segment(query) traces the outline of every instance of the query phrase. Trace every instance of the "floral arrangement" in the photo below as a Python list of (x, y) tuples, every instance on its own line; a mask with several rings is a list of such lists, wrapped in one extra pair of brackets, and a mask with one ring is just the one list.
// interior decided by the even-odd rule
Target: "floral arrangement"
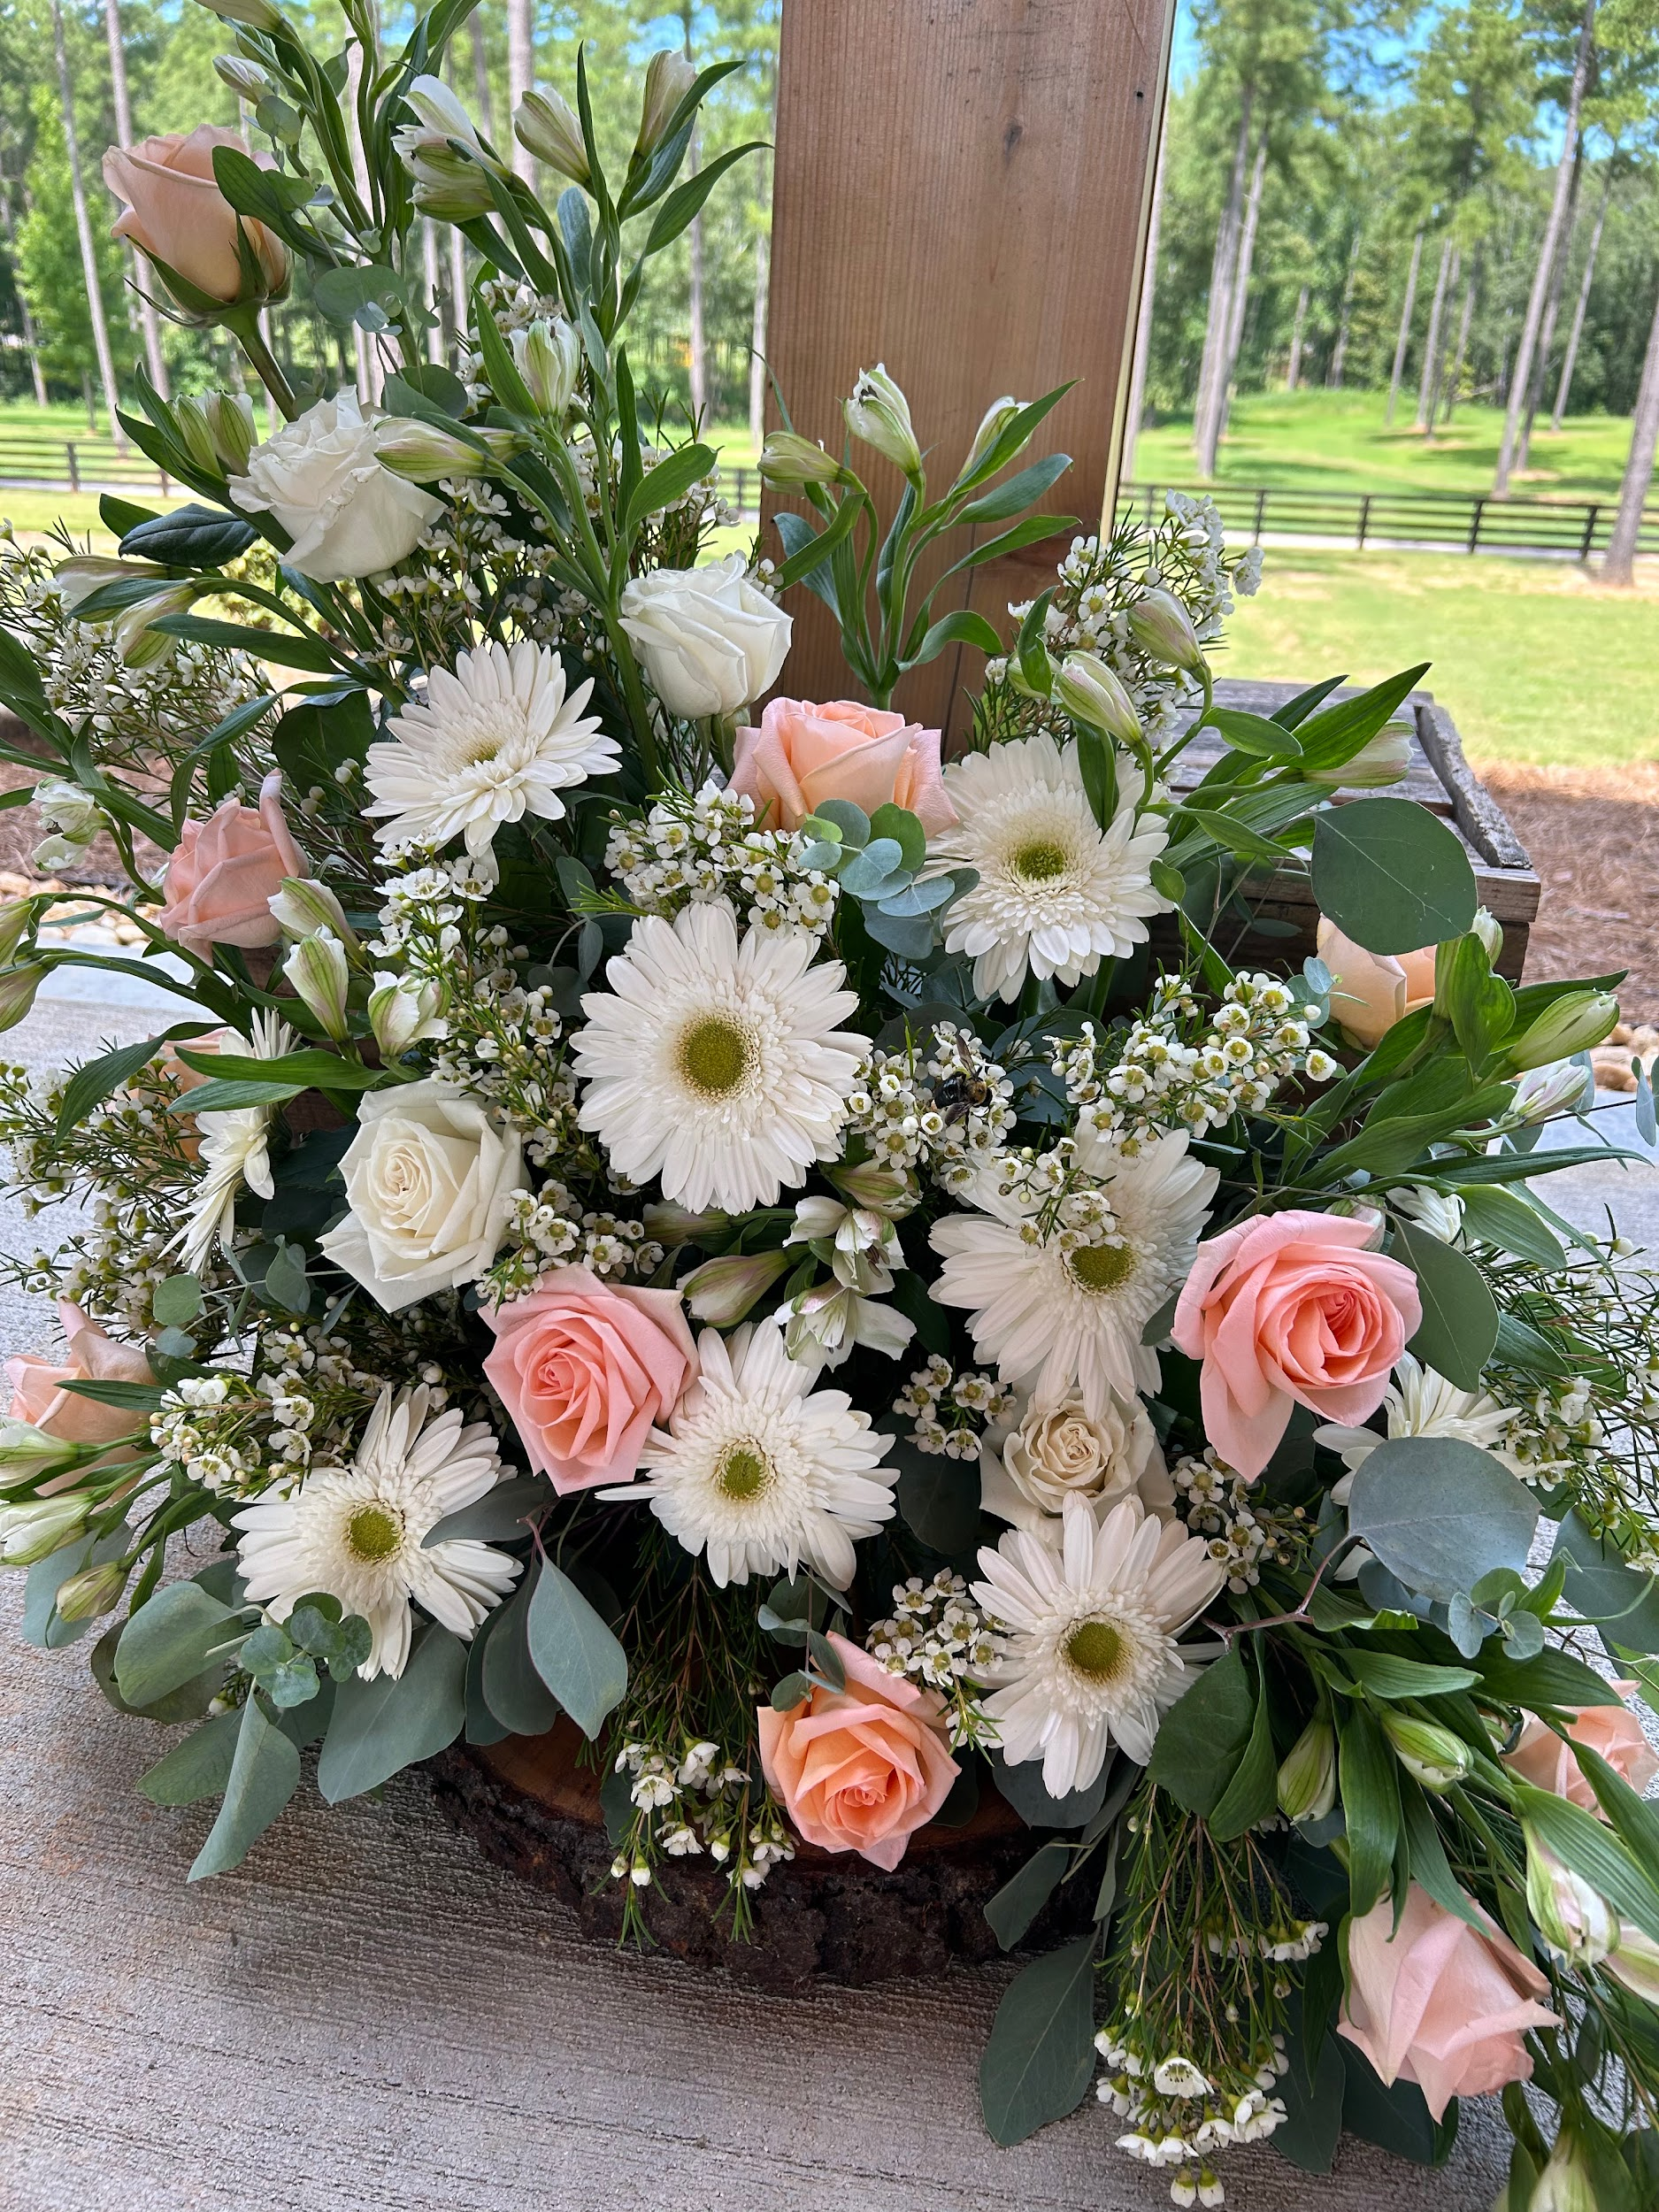
[[(13, 1362), (0, 1450), (0, 1559), (27, 1572), (25, 1634), (53, 1648), (91, 1631), (93, 1676), (123, 1713), (188, 1727), (141, 1785), (162, 1806), (218, 1800), (192, 1878), (235, 1866), (314, 1767), (335, 1802), (445, 1748), (573, 1723), (599, 1772), (628, 1930), (692, 1858), (718, 1869), (733, 1939), (752, 1933), (797, 1853), (858, 1854), (879, 1880), (996, 1794), (1031, 1831), (1031, 1857), (986, 1909), (1005, 1948), (1039, 1922), (1079, 1931), (1025, 1964), (1003, 1999), (981, 2070), (987, 2127), (1009, 2143), (1098, 2092), (1120, 2148), (1166, 2171), (1175, 2203), (1218, 2203), (1217, 2154), (1260, 2137), (1317, 2171), (1346, 2126), (1431, 2163), (1447, 2154), (1461, 2097), (1499, 2093), (1515, 2139), (1508, 2208), (1651, 2205), (1659, 2188), (1659, 1823), (1636, 1701), (1659, 1680), (1659, 1283), (1617, 1243), (1569, 1225), (1534, 1186), (1604, 1146), (1539, 1137), (1592, 1105), (1585, 1053), (1613, 1027), (1617, 981), (1516, 985), (1454, 830), (1397, 795), (1413, 669), (1357, 696), (1323, 683), (1264, 718), (1217, 705), (1210, 664), (1233, 589), (1256, 587), (1202, 505), (1070, 544), (1054, 585), (1002, 630), (918, 588), (932, 543), (959, 570), (1076, 526), (1032, 509), (1067, 463), (1021, 459), (1058, 396), (996, 402), (941, 492), (891, 377), (860, 376), (838, 455), (788, 429), (766, 441), (775, 558), (737, 542), (707, 444), (634, 384), (624, 329), (648, 263), (687, 227), (732, 157), (681, 175), (699, 104), (721, 73), (656, 56), (625, 177), (602, 167), (586, 88), (527, 97), (514, 129), (563, 188), (550, 209), (481, 135), (436, 73), (464, 4), (442, 0), (395, 55), (348, 0), (359, 91), (263, 0), (218, 0), (272, 154), (209, 130), (109, 157), (164, 304), (234, 334), (282, 419), (264, 439), (239, 396), (143, 400), (127, 431), (197, 502), (167, 515), (105, 499), (119, 557), (4, 549), (0, 679), (59, 864), (108, 831), (130, 881), (118, 897), (180, 1010), (165, 1032), (39, 1082), (0, 1076), (0, 1130), (30, 1201), (83, 1204), (61, 1248), (9, 1265), (60, 1301), (66, 1348)], [(378, 396), (292, 387), (259, 318), (290, 287), (336, 341), (362, 333)], [(960, 757), (891, 703), (906, 673), (955, 642), (987, 657)], [(830, 605), (858, 697), (822, 704), (786, 696), (794, 594)], [(458, 227), (475, 280), (453, 368), (435, 360), (417, 217)], [(1311, 957), (1235, 966), (1271, 874), (1307, 874), (1325, 918)], [(0, 916), (0, 1014), (15, 1023), (51, 968), (110, 956), (38, 938), (46, 894)], [(853, 465), (866, 449), (906, 484), (888, 517)]]

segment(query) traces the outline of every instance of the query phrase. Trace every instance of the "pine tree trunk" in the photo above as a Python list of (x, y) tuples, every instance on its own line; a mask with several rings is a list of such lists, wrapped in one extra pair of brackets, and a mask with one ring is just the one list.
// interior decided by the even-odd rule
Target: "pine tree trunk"
[[(1226, 434), (1244, 329), (1267, 157), (1267, 127), (1263, 125), (1256, 157), (1241, 234), (1228, 326), (1225, 365), (1213, 419), (1216, 449)], [(1213, 449), (1210, 457), (1210, 472), (1213, 474), (1217, 455)]]
[(508, 45), (509, 117), (507, 134), (511, 142), (511, 165), (524, 180), (534, 183), (534, 157), (518, 142), (511, 129), (511, 120), (525, 96), (533, 87), (534, 70), (531, 0), (506, 0)]
[(95, 244), (84, 184), (73, 108), (73, 96), (67, 56), (60, 0), (50, 0), (54, 50), (73, 207), (94, 342), (112, 437), (118, 451), (125, 455), (128, 449), (117, 416), (119, 399), (116, 375), (100, 287)]
[(1560, 432), (1566, 412), (1594, 277), (1613, 185), (1611, 163), (1589, 243), (1572, 324), (1563, 357), (1551, 420), (1552, 431)]
[[(125, 148), (134, 144), (134, 136), (119, 0), (104, 0), (118, 142)], [(156, 308), (143, 291), (139, 291), (139, 321), (151, 385), (164, 399), (170, 396), (168, 375), (162, 348), (160, 320)], [(128, 249), (135, 276), (147, 290), (150, 273), (138, 265), (135, 252)]]
[[(688, 381), (692, 413), (700, 431), (703, 426), (709, 396), (704, 310), (704, 257), (702, 218), (695, 217), (688, 227)], [(691, 62), (695, 0), (684, 0), (680, 12), (686, 58)], [(687, 151), (687, 177), (695, 176), (700, 165), (700, 131), (694, 121)]]
[(1243, 87), (1241, 114), (1227, 195), (1217, 231), (1207, 312), (1206, 333), (1194, 410), (1194, 444), (1201, 476), (1213, 473), (1215, 446), (1212, 418), (1217, 403), (1219, 384), (1225, 374), (1225, 343), (1243, 204), (1254, 93), (1253, 86)]
[(1654, 472), (1656, 443), (1659, 440), (1659, 303), (1656, 299), (1632, 426), (1632, 441), (1622, 485), (1619, 507), (1599, 577), (1603, 584), (1628, 587), (1634, 583), (1633, 565), (1643, 511)]
[[(469, 19), (470, 41), (478, 121), (485, 136), (493, 140), (495, 136), (487, 50), (480, 8), (475, 8)], [(452, 47), (450, 52), (452, 72), (455, 65)], [(511, 137), (511, 119), (508, 134)]]
[(1292, 340), (1287, 367), (1286, 390), (1293, 394), (1299, 386), (1306, 318), (1309, 303), (1309, 287), (1304, 284), (1300, 288), (1294, 321)]
[(1351, 246), (1339, 314), (1339, 326), (1327, 379), (1328, 389), (1342, 389), (1346, 357), (1350, 337), (1353, 297), (1359, 255), (1360, 237), (1357, 231)]
[(1409, 342), (1422, 253), (1423, 234), (1420, 229), (1415, 236), (1394, 359), (1386, 419), (1387, 426), (1393, 425)]
[(1158, 148), (1148, 219), (1119, 472), (1119, 483), (1133, 481), (1136, 446), (1145, 411), (1152, 321), (1155, 309), (1163, 202), (1169, 132), (1166, 119), (1158, 134)]
[(1415, 427), (1425, 434), (1432, 430), (1433, 402), (1440, 364), (1440, 330), (1454, 248), (1448, 236), (1442, 242), (1421, 368)]
[(1524, 472), (1529, 465), (1531, 439), (1543, 390), (1570, 261), (1582, 176), (1584, 141), (1581, 134), (1575, 157), (1567, 211), (1552, 268), (1543, 319), (1529, 383), (1525, 420), (1515, 464), (1517, 472)]
[(1522, 416), (1531, 386), (1532, 366), (1551, 275), (1563, 235), (1578, 142), (1580, 112), (1593, 52), (1596, 0), (1586, 0), (1569, 94), (1562, 153), (1557, 167), (1554, 195), (1534, 273), (1509, 388), (1505, 421), (1494, 487), (1494, 496), (1507, 496), (1520, 439)]
[(1461, 313), (1455, 357), (1448, 386), (1444, 420), (1448, 425), (1451, 421), (1460, 391), (1477, 289), (1477, 278), (1471, 277), (1466, 288)]
[[(27, 300), (20, 286), (14, 283), (14, 295), (18, 306), (24, 346), (30, 371), (35, 401), (40, 406), (47, 405), (47, 393), (40, 363), (37, 336)], [(0, 227), (15, 265), (15, 219), (12, 210), (10, 182), (0, 173)]]
[[(1448, 378), (1448, 349), (1442, 342), (1438, 347), (1435, 373), (1430, 398), (1425, 434), (1432, 439), (1435, 425), (1440, 420), (1441, 402)], [(1454, 247), (1447, 282), (1448, 303), (1461, 278), (1462, 265), (1460, 249)], [(1460, 340), (1466, 334), (1460, 328)]]

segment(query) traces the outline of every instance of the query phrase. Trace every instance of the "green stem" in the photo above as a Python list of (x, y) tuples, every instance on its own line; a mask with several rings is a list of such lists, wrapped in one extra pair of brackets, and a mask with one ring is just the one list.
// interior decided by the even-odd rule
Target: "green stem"
[(280, 368), (265, 342), (258, 329), (258, 309), (246, 305), (224, 319), (227, 327), (238, 340), (266, 389), (288, 421), (295, 420), (299, 412), (298, 403)]

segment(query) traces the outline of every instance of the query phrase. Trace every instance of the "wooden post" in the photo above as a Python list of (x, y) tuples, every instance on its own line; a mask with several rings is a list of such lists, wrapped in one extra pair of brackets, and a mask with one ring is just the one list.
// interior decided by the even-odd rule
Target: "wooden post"
[[(882, 363), (905, 389), (934, 485), (949, 483), (987, 404), (1006, 393), (1027, 400), (1071, 378), (1079, 382), (1045, 423), (1027, 458), (1059, 448), (1075, 461), (1041, 504), (1094, 532), (1111, 508), (1173, 12), (1172, 0), (940, 0), (926, 9), (892, 6), (892, 0), (817, 0), (783, 9), (774, 189), (769, 363), (795, 427), (840, 452), (844, 435), (840, 407), (860, 370)], [(1066, 549), (1060, 538), (952, 580), (933, 611), (970, 603), (1006, 631), (1006, 605), (1040, 592)], [(844, 696), (852, 687), (831, 617), (810, 594), (795, 593), (795, 643), (784, 675), (790, 694), (812, 700)], [(895, 703), (913, 718), (959, 732), (966, 723), (961, 692), (981, 664), (971, 649), (953, 648), (902, 681)], [(889, 514), (900, 493), (898, 474), (860, 447), (853, 459)], [(949, 543), (945, 565), (967, 547)]]

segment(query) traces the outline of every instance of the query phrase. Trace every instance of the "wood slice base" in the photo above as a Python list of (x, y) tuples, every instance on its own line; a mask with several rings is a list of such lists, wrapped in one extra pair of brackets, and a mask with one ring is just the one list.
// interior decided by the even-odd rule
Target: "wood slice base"
[[(799, 1845), (795, 1861), (775, 1867), (755, 1899), (755, 1938), (747, 1943), (731, 1941), (724, 1876), (707, 1858), (665, 1861), (644, 1902), (651, 1934), (664, 1949), (694, 1964), (722, 1967), (751, 1985), (780, 1993), (818, 1977), (860, 1987), (895, 1978), (939, 1976), (954, 1958), (978, 1963), (999, 1950), (983, 1906), (1032, 1853), (1035, 1839), (1014, 1810), (988, 1789), (969, 1823), (956, 1829), (930, 1826), (916, 1833), (897, 1870), (886, 1874), (856, 1857)], [(617, 1940), (621, 1931), (622, 1893), (609, 1871), (613, 1855), (600, 1809), (598, 1773), (576, 1763), (581, 1740), (572, 1723), (563, 1717), (548, 1734), (480, 1747), (457, 1743), (427, 1763), (438, 1808), (494, 1862), (560, 1898), (592, 1936)], [(1033, 1924), (1027, 1940), (1042, 1947), (1087, 1924), (1093, 1889), (1082, 1883), (1061, 1891)]]

